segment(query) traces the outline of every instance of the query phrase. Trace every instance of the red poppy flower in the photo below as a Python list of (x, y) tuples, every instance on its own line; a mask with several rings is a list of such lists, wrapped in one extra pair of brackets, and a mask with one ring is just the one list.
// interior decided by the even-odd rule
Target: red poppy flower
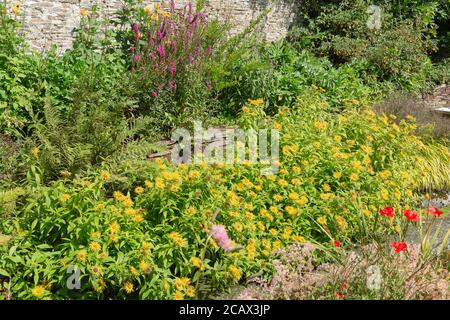
[(395, 252), (395, 253), (399, 253), (403, 251), (406, 251), (407, 249), (407, 244), (404, 242), (392, 242), (391, 244), (393, 248), (394, 246)]
[(429, 207), (428, 210), (429, 213), (433, 215), (436, 215), (436, 217), (439, 217), (444, 213), (438, 209), (434, 207)]
[(343, 282), (343, 283), (342, 287), (344, 291), (347, 290), (348, 287), (346, 282)]
[(340, 244), (342, 243), (336, 240), (333, 240), (333, 246), (336, 247), (341, 247), (342, 244)]
[(336, 292), (335, 294), (338, 299), (343, 299), (343, 294), (340, 292)]
[(411, 210), (407, 210), (404, 212), (404, 216), (410, 221), (415, 222), (419, 220), (419, 217), (417, 212)]
[(390, 206), (389, 206), (385, 208), (379, 211), (379, 212), (381, 215), (385, 215), (389, 217), (389, 218), (393, 218), (394, 216), (394, 209)]

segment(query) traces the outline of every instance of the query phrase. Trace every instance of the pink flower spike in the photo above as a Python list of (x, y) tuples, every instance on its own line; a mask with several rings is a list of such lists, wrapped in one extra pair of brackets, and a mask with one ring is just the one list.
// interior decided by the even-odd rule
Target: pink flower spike
[(223, 225), (213, 225), (211, 228), (210, 233), (212, 237), (217, 243), (220, 247), (226, 251), (230, 251), (233, 247), (231, 240), (229, 238), (225, 228)]

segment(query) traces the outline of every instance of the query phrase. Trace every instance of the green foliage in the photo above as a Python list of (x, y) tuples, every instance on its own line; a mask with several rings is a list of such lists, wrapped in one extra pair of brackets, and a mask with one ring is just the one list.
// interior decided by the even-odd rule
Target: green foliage
[(371, 29), (367, 26), (370, 16), (368, 8), (371, 3), (363, 0), (355, 1), (343, 1), (329, 3), (316, 3), (321, 12), (312, 10), (317, 16), (307, 18), (307, 29), (299, 29), (293, 38), (298, 46), (312, 48), (313, 52), (319, 55), (328, 57), (336, 64), (349, 63), (367, 83), (383, 82), (392, 83), (396, 86), (402, 87), (412, 91), (419, 91), (426, 83), (426, 75), (431, 66), (430, 60), (426, 54), (436, 51), (436, 42), (434, 38), (436, 26), (433, 22), (437, 12), (437, 4), (425, 4), (408, 8), (413, 10), (402, 15), (396, 5), (389, 2), (380, 4), (381, 12), (381, 29)]

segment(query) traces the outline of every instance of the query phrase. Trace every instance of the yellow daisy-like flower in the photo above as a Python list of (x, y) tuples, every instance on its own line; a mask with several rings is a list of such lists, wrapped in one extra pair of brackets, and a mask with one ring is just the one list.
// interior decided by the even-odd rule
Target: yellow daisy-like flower
[(186, 212), (189, 214), (192, 214), (196, 212), (196, 209), (194, 207), (191, 207), (187, 208)]
[(150, 250), (154, 247), (152, 243), (146, 242), (144, 241), (142, 244), (142, 249), (146, 251), (149, 250)]
[(233, 225), (235, 230), (239, 232), (242, 232), (243, 228), (243, 225), (239, 222), (235, 222)]
[(39, 285), (37, 286), (31, 290), (32, 295), (36, 297), (37, 298), (41, 298), (46, 292), (45, 286)]
[(235, 281), (239, 281), (241, 278), (241, 273), (240, 269), (235, 266), (233, 266), (233, 265), (229, 267), (229, 270), (235, 280)]
[(277, 194), (272, 197), (275, 201), (279, 202), (283, 200), (283, 196), (282, 196), (278, 194)]
[(340, 172), (335, 172), (334, 171), (333, 176), (335, 179), (340, 179), (342, 177), (342, 173)]
[(293, 237), (292, 235), (292, 240), (293, 240), (300, 243), (305, 243), (307, 242), (305, 238), (302, 236), (298, 235), (294, 235)]
[(111, 177), (110, 173), (108, 171), (102, 170), (100, 174), (100, 178), (105, 181), (108, 181)]
[(294, 185), (300, 185), (301, 183), (300, 179), (295, 178), (291, 180), (291, 183)]
[(281, 130), (282, 127), (281, 124), (280, 124), (277, 122), (276, 121), (273, 125), (273, 128), (277, 130)]
[(291, 192), (289, 195), (289, 198), (292, 200), (298, 200), (300, 198), (299, 194), (295, 192)]
[(269, 233), (273, 236), (277, 235), (278, 233), (279, 232), (275, 229), (271, 228), (270, 230), (269, 228)]
[(320, 193), (320, 198), (323, 200), (328, 200), (333, 198), (335, 196), (331, 193), (322, 193), (321, 195)]
[(291, 206), (287, 206), (285, 209), (288, 214), (292, 216), (297, 214), (298, 213), (298, 209)]
[(139, 267), (141, 271), (147, 274), (148, 273), (151, 271), (151, 267), (150, 266), (145, 260), (141, 260), (139, 264)]
[(242, 109), (243, 112), (245, 113), (249, 113), (250, 112), (250, 108), (246, 106), (245, 105)]
[(99, 251), (101, 249), (101, 245), (98, 242), (94, 241), (89, 244), (89, 248), (93, 251)]
[(327, 225), (327, 218), (324, 216), (322, 216), (318, 218), (317, 221), (318, 223), (324, 226)]
[(335, 218), (336, 222), (341, 230), (341, 231), (345, 232), (348, 228), (348, 224), (346, 220), (341, 216), (336, 216)]
[(40, 153), (40, 149), (38, 147), (34, 147), (33, 149), (32, 147), (31, 154), (32, 156), (36, 158), (38, 157)]
[(130, 293), (134, 292), (134, 286), (132, 282), (128, 281), (124, 283), (123, 288), (126, 292), (128, 294), (132, 294)]
[(109, 225), (110, 232), (113, 234), (118, 233), (116, 232), (120, 231), (120, 225), (116, 222), (114, 222)]
[(248, 103), (249, 101), (249, 105), (250, 104), (254, 106), (261, 106), (264, 102), (264, 100), (260, 98), (261, 99), (257, 99), (255, 100), (249, 99)]
[(195, 297), (195, 288), (192, 286), (188, 286), (186, 289), (186, 294), (187, 296), (193, 298), (191, 297)]
[(317, 121), (314, 123), (314, 127), (318, 129), (323, 130), (327, 129), (328, 125), (326, 122), (321, 121)]
[(101, 268), (98, 266), (93, 266), (91, 269), (92, 274), (95, 276), (101, 275), (100, 274), (101, 272)]
[(85, 250), (80, 250), (82, 251), (79, 251), (77, 255), (79, 260), (81, 261), (85, 261), (87, 257), (87, 254)]
[(60, 197), (60, 201), (64, 203), (68, 201), (70, 199), (70, 195), (66, 194), (64, 194)]
[(355, 173), (352, 173), (349, 178), (350, 178), (350, 180), (354, 181), (358, 181), (359, 179), (359, 175)]
[(297, 203), (300, 205), (304, 205), (308, 203), (309, 201), (307, 197), (305, 196), (301, 196), (300, 199), (296, 200), (296, 204)]
[(141, 194), (145, 191), (143, 187), (137, 186), (139, 187), (136, 187), (134, 191), (135, 191), (135, 193), (139, 195), (140, 194)]
[(187, 241), (177, 232), (173, 231), (175, 232), (171, 232), (168, 237), (176, 244), (181, 247), (185, 247), (187, 245)]
[(152, 188), (153, 187), (153, 183), (151, 181), (147, 180), (144, 182), (145, 187), (148, 188)]
[(192, 265), (197, 268), (201, 269), (203, 267), (203, 263), (201, 259), (197, 257), (192, 257), (191, 260)]
[(362, 169), (362, 166), (360, 161), (354, 160), (355, 161), (351, 161), (351, 165), (354, 170), (358, 171)]
[(173, 299), (176, 300), (183, 300), (184, 298), (184, 296), (182, 292), (177, 290), (174, 294)]

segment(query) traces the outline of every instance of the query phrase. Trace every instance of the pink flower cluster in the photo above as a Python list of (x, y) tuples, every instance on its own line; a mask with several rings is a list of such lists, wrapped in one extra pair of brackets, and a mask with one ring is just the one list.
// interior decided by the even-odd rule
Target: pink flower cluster
[(230, 239), (224, 226), (222, 225), (213, 225), (211, 228), (210, 233), (212, 237), (217, 243), (218, 245), (226, 251), (233, 249), (233, 245), (231, 240)]
[[(192, 2), (190, 2), (182, 9), (176, 10), (172, 0), (169, 10), (170, 15), (163, 17), (161, 21), (157, 22), (150, 21), (150, 17), (146, 17), (143, 21), (133, 23), (132, 28), (134, 44), (131, 49), (132, 54), (133, 68), (136, 72), (140, 72), (153, 75), (150, 80), (145, 85), (151, 97), (156, 98), (159, 96), (159, 92), (166, 90), (173, 92), (177, 91), (179, 76), (193, 68), (201, 68), (202, 63), (211, 57), (213, 51), (213, 47), (205, 37), (205, 32), (207, 25), (207, 18), (205, 14), (194, 10)], [(142, 34), (147, 34), (147, 41), (142, 41)], [(209, 88), (211, 83), (204, 83)]]

